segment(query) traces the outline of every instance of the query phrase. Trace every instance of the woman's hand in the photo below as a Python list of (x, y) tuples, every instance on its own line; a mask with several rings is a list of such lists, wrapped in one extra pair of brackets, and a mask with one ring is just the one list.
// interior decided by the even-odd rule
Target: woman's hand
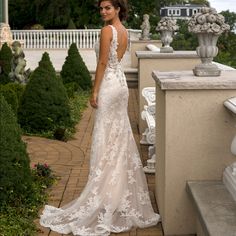
[(97, 93), (92, 93), (91, 97), (90, 98), (90, 104), (93, 108), (97, 108), (98, 107), (98, 103), (97, 102), (98, 98)]

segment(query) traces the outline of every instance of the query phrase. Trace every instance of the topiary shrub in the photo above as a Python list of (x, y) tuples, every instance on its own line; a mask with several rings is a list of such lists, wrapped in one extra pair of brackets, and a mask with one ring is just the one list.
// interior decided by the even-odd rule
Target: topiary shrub
[(10, 47), (8, 47), (7, 43), (4, 43), (0, 51), (0, 65), (1, 69), (0, 72), (0, 84), (6, 84), (10, 82), (11, 82), (9, 76), (8, 76), (11, 70), (11, 62), (13, 55), (11, 50)]
[(49, 58), (49, 54), (45, 52), (43, 55), (39, 65), (32, 74), (23, 94), (21, 102), (18, 113), (18, 120), (24, 130), (31, 133), (36, 133), (36, 134), (49, 131), (54, 131), (58, 128), (64, 127), (62, 128), (70, 127), (72, 123), (70, 115), (69, 100), (64, 86), (62, 82), (61, 78), (57, 77), (55, 70)]
[(6, 85), (0, 85), (0, 94), (2, 94), (7, 102), (9, 104), (15, 115), (17, 115), (18, 103), (18, 99), (16, 94), (14, 90), (10, 87)]
[(2, 95), (0, 93), (0, 151), (0, 204), (0, 208), (4, 207), (7, 204), (18, 205), (31, 194), (32, 186), (32, 178), (30, 168), (28, 155), (26, 151), (26, 147), (21, 138), (21, 134), (19, 126), (17, 123), (16, 118), (12, 111), (10, 107)]
[(74, 83), (78, 86), (75, 86), (75, 90), (79, 90), (77, 89), (80, 88), (83, 90), (87, 90), (91, 89), (92, 85), (91, 75), (90, 74), (79, 52), (75, 43), (72, 43), (68, 51), (68, 56), (67, 56), (62, 68), (61, 73), (60, 73), (64, 84)]
[(10, 83), (9, 83), (5, 85), (4, 86), (8, 88), (13, 90), (15, 93), (17, 97), (17, 98), (19, 105), (25, 88), (25, 85), (17, 83), (12, 82)]

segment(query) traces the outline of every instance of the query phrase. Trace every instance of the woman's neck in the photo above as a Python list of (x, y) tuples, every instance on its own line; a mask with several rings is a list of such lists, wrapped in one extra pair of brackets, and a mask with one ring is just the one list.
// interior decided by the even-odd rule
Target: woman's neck
[(121, 22), (119, 18), (120, 17), (115, 17), (117, 18), (114, 18), (111, 20), (105, 23), (107, 25), (117, 25), (121, 24)]

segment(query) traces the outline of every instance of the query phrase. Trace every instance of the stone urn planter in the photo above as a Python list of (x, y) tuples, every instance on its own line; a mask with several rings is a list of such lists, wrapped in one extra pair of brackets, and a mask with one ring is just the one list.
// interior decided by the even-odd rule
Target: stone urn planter
[(168, 53), (172, 53), (173, 52), (173, 48), (170, 45), (173, 40), (173, 36), (174, 32), (178, 30), (179, 27), (176, 24), (176, 20), (172, 19), (168, 17), (163, 17), (158, 24), (156, 28), (157, 32), (160, 32), (161, 36), (162, 47), (160, 50), (160, 52)]
[(203, 7), (200, 12), (192, 16), (188, 24), (188, 30), (196, 34), (198, 39), (199, 46), (197, 47), (196, 51), (200, 58), (202, 63), (196, 66), (193, 70), (194, 75), (199, 76), (219, 76), (221, 73), (220, 69), (216, 65), (212, 63), (214, 57), (218, 54), (217, 41), (220, 35), (224, 32), (230, 29), (229, 25), (224, 23), (224, 15), (218, 14), (214, 8)]

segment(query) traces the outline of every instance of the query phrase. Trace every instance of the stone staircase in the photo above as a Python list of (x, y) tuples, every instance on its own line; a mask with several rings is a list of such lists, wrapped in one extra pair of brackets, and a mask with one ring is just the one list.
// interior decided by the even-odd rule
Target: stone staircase
[(236, 203), (230, 193), (225, 186), (222, 181), (187, 181), (187, 190), (195, 207), (197, 215), (197, 223), (196, 221), (197, 229), (197, 236), (236, 236)]

